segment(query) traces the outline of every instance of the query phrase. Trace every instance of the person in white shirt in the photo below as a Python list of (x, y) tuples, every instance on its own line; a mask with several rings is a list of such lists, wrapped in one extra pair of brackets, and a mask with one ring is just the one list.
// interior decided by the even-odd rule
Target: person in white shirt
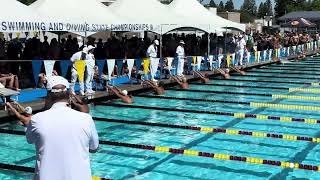
[(94, 75), (95, 59), (93, 52), (93, 51), (95, 48), (94, 46), (90, 45), (88, 47), (88, 52), (86, 60), (86, 77), (85, 81), (86, 87), (86, 94), (90, 95), (95, 93), (92, 89), (92, 83)]
[(183, 40), (182, 39), (179, 43), (179, 45), (176, 50), (176, 53), (178, 60), (177, 75), (182, 77), (184, 76), (183, 73), (184, 69), (185, 53), (184, 46), (185, 44)]
[[(74, 87), (76, 82), (77, 82), (78, 78), (78, 73), (76, 69), (75, 62), (78, 61), (85, 60), (87, 59), (88, 49), (87, 47), (84, 47), (83, 50), (76, 53), (70, 59), (73, 64), (72, 71), (71, 69), (72, 74), (70, 88), (70, 93), (74, 95), (75, 95)], [(79, 80), (80, 88), (80, 95), (84, 96), (84, 82), (80, 82)]]
[(69, 84), (67, 80), (59, 76), (53, 76), (48, 79), (47, 91), (48, 89), (48, 98), (53, 104), (49, 110), (33, 115), (29, 122), (25, 122), (26, 128), (26, 134), (27, 142), (31, 144), (35, 144), (36, 150), (36, 157), (35, 180), (92, 180), (90, 165), (89, 152), (96, 152), (99, 145), (98, 135), (92, 117), (87, 113), (80, 112), (72, 109), (68, 106), (69, 102), (69, 91), (68, 93)]
[(151, 58), (150, 59), (150, 63), (151, 79), (151, 80), (155, 82), (158, 80), (155, 80), (155, 76), (158, 69), (159, 62), (159, 58), (157, 58), (158, 50), (157, 46), (159, 46), (159, 42), (158, 40), (154, 40), (153, 44), (150, 45), (147, 50), (147, 57)]
[(239, 58), (238, 65), (242, 66), (243, 64), (244, 53), (245, 51), (246, 46), (246, 42), (243, 36), (241, 34), (239, 37), (238, 47), (239, 49)]

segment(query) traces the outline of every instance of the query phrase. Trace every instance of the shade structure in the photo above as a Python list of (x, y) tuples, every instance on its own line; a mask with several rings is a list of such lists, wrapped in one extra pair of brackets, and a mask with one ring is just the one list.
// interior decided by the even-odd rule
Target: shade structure
[(309, 20), (302, 18), (297, 18), (299, 19), (295, 20), (289, 22), (285, 24), (282, 25), (286, 27), (301, 28), (309, 28), (316, 27), (316, 24), (309, 21)]
[(191, 18), (194, 19), (198, 19), (198, 21), (202, 23), (209, 24), (211, 33), (212, 32), (216, 32), (216, 31), (221, 29), (222, 28), (236, 29), (241, 31), (245, 31), (245, 25), (239, 23), (233, 22), (216, 15), (212, 13), (196, 0), (173, 0), (168, 6), (169, 8), (177, 14), (184, 17), (187, 19)]
[(57, 31), (63, 31), (80, 32), (87, 31), (91, 32), (106, 31), (126, 31), (143, 30), (147, 29), (145, 25), (126, 23), (130, 22), (122, 19), (118, 16), (109, 11), (107, 7), (101, 3), (96, 0), (38, 0), (30, 5), (31, 8), (40, 13), (52, 19), (55, 19), (59, 24)]
[(8, 32), (35, 31), (46, 30), (47, 28), (47, 24), (49, 21), (49, 19), (36, 13), (35, 11), (31, 9), (27, 6), (15, 0), (0, 0), (1, 7), (0, 16), (0, 32)]
[[(157, 32), (155, 33), (163, 34), (171, 30), (176, 29), (182, 27), (189, 27), (191, 23), (191, 25), (200, 29), (208, 28), (208, 25), (199, 26), (199, 24), (194, 18), (186, 19), (182, 16), (181, 16), (170, 9), (165, 5), (161, 3), (157, 0), (118, 0), (109, 6), (111, 11), (120, 16), (124, 19), (126, 19), (133, 23), (142, 24), (148, 24), (152, 26), (150, 31)], [(191, 19), (194, 19), (192, 22)]]

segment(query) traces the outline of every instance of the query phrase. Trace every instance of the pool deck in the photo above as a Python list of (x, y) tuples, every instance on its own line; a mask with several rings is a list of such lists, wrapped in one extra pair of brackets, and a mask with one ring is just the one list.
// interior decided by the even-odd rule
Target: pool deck
[[(143, 87), (139, 84), (125, 84), (127, 85), (122, 85), (118, 87), (121, 89), (126, 89), (129, 93), (130, 94), (134, 95), (139, 93), (148, 91), (152, 90), (151, 88), (147, 88)], [(114, 96), (109, 95), (107, 91), (97, 91), (94, 95), (89, 101), (90, 102), (104, 101), (115, 98)], [(40, 111), (43, 110), (45, 104), (44, 99), (40, 99), (42, 100), (32, 101), (34, 102), (21, 103), (23, 107), (29, 106), (33, 108), (33, 112), (35, 113)], [(281, 61), (278, 60), (274, 60), (270, 61), (266, 61), (243, 66), (243, 69), (249, 69), (263, 66), (273, 64), (274, 64)], [(0, 121), (3, 122), (7, 122), (13, 120), (14, 118), (13, 114), (9, 112), (2, 110), (0, 110)], [(160, 81), (163, 81), (165, 87), (169, 87), (177, 85), (177, 83), (168, 79), (163, 79)], [(195, 82), (200, 80), (201, 79), (195, 77), (192, 75), (186, 75), (188, 82)], [(212, 77), (221, 75), (220, 72), (212, 71), (203, 71), (203, 73), (208, 73), (208, 75)], [(297, 58), (295, 57), (286, 58), (290, 60)], [(230, 72), (231, 77), (233, 72), (234, 74), (234, 71), (230, 71)], [(314, 53), (310, 54), (307, 55), (311, 56), (309, 55), (314, 55)]]

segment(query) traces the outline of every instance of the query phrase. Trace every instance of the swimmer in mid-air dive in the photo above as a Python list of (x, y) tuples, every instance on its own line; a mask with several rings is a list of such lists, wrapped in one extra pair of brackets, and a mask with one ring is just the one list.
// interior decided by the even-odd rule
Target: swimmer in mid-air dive
[(153, 89), (155, 93), (155, 94), (159, 95), (163, 95), (165, 92), (164, 88), (161, 86), (163, 86), (163, 82), (159, 82), (159, 85), (157, 85), (154, 81), (146, 80), (142, 82), (142, 86), (145, 87), (149, 87), (153, 88)]
[(133, 102), (132, 98), (129, 95), (128, 97), (128, 92), (125, 90), (123, 90), (123, 91), (118, 88), (115, 86), (108, 86), (107, 84), (106, 89), (107, 89), (111, 91), (112, 93), (118, 97), (124, 102), (128, 104), (132, 104)]
[(229, 67), (232, 69), (230, 70), (233, 70), (241, 74), (242, 75), (246, 75), (246, 73), (238, 68), (233, 66)]
[(175, 76), (171, 76), (170, 78), (176, 81), (182, 89), (189, 89), (189, 85), (186, 78), (185, 77)]
[(205, 84), (209, 82), (210, 81), (208, 77), (208, 74), (206, 73), (203, 75), (201, 72), (197, 71), (193, 71), (193, 73), (195, 77), (199, 77), (201, 80), (201, 82)]

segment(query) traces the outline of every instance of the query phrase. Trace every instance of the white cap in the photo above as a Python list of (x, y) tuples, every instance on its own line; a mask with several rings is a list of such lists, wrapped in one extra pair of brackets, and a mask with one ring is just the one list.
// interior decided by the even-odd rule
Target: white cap
[[(60, 92), (67, 91), (68, 88), (69, 90), (70, 85), (68, 81), (63, 77), (59, 76), (52, 76), (48, 78), (47, 83), (47, 90), (55, 93), (56, 92)], [(52, 88), (58, 85), (62, 85), (66, 87), (65, 89), (54, 89)]]
[(24, 109), (25, 113), (31, 115), (32, 113), (32, 108), (29, 106)]
[(91, 50), (96, 48), (95, 47), (95, 46), (90, 45), (87, 47), (89, 52)]
[(155, 45), (159, 46), (159, 41), (158, 40), (154, 40)]
[(84, 47), (82, 51), (82, 52), (87, 53), (88, 53), (89, 49), (88, 47)]
[(84, 40), (83, 39), (81, 36), (77, 36), (77, 40), (80, 41)]
[(185, 46), (185, 42), (182, 40), (178, 43), (180, 44), (184, 44)]
[(219, 37), (223, 37), (224, 36), (223, 32), (220, 32), (220, 34), (219, 32), (217, 36)]
[(127, 90), (123, 90), (122, 93), (127, 96), (128, 95), (128, 91)]

